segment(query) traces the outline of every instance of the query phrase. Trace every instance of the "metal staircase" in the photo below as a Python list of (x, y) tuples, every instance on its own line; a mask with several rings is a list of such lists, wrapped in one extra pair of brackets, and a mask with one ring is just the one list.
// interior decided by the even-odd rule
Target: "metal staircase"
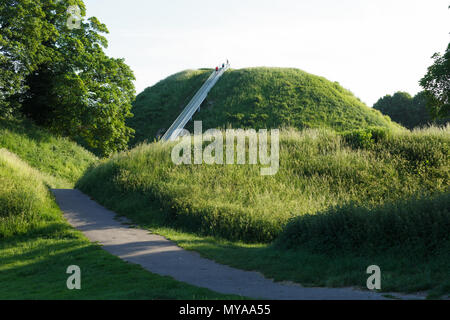
[(176, 139), (179, 135), (181, 131), (185, 126), (192, 118), (195, 113), (200, 107), (203, 102), (206, 98), (209, 92), (214, 86), (223, 74), (225, 71), (229, 69), (229, 64), (226, 64), (225, 66), (217, 71), (214, 71), (198, 91), (185, 108), (170, 127), (166, 132), (161, 139), (163, 141), (172, 141)]

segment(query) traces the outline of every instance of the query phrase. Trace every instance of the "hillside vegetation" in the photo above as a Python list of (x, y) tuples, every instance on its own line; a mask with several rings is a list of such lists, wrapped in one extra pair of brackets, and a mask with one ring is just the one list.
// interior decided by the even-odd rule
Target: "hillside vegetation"
[(175, 241), (184, 248), (197, 251), (206, 257), (242, 269), (259, 271), (272, 279), (297, 281), (304, 285), (321, 286), (365, 286), (367, 266), (374, 264), (381, 266), (383, 271), (383, 290), (418, 292), (431, 289), (436, 296), (450, 292), (449, 265), (450, 231), (449, 174), (450, 125), (445, 128), (430, 128), (421, 130), (393, 132), (377, 129), (358, 130), (339, 134), (328, 129), (282, 130), (280, 138), (280, 168), (276, 176), (260, 176), (260, 165), (174, 165), (171, 160), (172, 144), (157, 143), (143, 144), (130, 151), (121, 153), (92, 167), (76, 186), (104, 205), (140, 224)]
[[(150, 273), (139, 266), (129, 264), (103, 250), (100, 246), (93, 244), (79, 232), (70, 227), (63, 217), (46, 185), (49, 177), (30, 167), (15, 155), (0, 147), (0, 299), (204, 299), (237, 298), (218, 294), (205, 289), (198, 288)], [(82, 273), (82, 290), (70, 290), (66, 289), (67, 267), (74, 264), (80, 266)]]
[(278, 239), (276, 245), (283, 248), (295, 248), (300, 246), (307, 247), (314, 252), (329, 253), (340, 251), (349, 251), (354, 250), (375, 253), (379, 253), (392, 248), (406, 248), (410, 251), (418, 252), (422, 254), (432, 256), (437, 252), (449, 249), (450, 241), (450, 192), (430, 197), (415, 198), (386, 204), (373, 208), (350, 205), (337, 207), (312, 215), (305, 215), (293, 220)]
[(438, 192), (444, 192), (448, 189), (450, 133), (448, 128), (373, 136), (369, 133), (358, 131), (341, 136), (326, 129), (301, 131), (289, 130), (282, 132), (280, 142), (280, 170), (275, 176), (261, 176), (258, 165), (187, 165), (175, 166), (171, 159), (171, 144), (156, 143), (148, 145), (141, 145), (129, 152), (122, 153), (102, 162), (88, 172), (79, 182), (77, 186), (103, 203), (122, 212), (145, 211), (150, 202), (155, 201), (161, 204), (167, 219), (172, 225), (181, 226), (191, 231), (237, 240), (256, 242), (269, 242), (277, 237), (291, 218), (314, 213), (336, 206), (351, 203), (374, 206), (419, 194), (427, 195)]
[[(72, 187), (88, 167), (96, 161), (96, 157), (69, 139), (56, 137), (26, 120), (0, 119), (0, 284), (0, 299), (202, 299), (237, 298), (233, 296), (222, 295), (153, 274), (136, 265), (131, 265), (110, 254), (91, 242), (67, 223), (48, 188), (63, 188)], [(68, 276), (65, 272), (67, 267), (74, 264), (79, 265), (82, 271), (82, 290), (69, 291), (65, 285)]]
[(131, 141), (131, 145), (147, 140), (151, 142), (155, 139), (157, 134), (165, 133), (163, 131), (169, 128), (170, 126), (197, 91), (208, 78), (212, 70), (188, 70), (173, 75), (159, 82), (152, 87), (147, 88), (137, 96), (133, 104), (132, 112), (135, 116), (127, 120), (127, 125), (135, 129), (135, 137)]
[(8, 119), (8, 120), (0, 118), (0, 148), (4, 148), (16, 154), (34, 168), (38, 169), (45, 178), (47, 184), (52, 187), (72, 187), (90, 165), (98, 159), (94, 155), (67, 138), (60, 138), (37, 126), (28, 120)]
[[(396, 129), (401, 127), (377, 111), (368, 107), (347, 90), (335, 82), (331, 82), (322, 77), (316, 76), (297, 69), (269, 68), (251, 68), (227, 71), (211, 91), (202, 106), (201, 111), (194, 116), (194, 120), (202, 120), (204, 128), (225, 128), (229, 126), (236, 128), (272, 128), (293, 127), (299, 129), (324, 127), (340, 131), (377, 127)], [(157, 135), (166, 131), (213, 70), (189, 70), (173, 75), (138, 94), (132, 110), (135, 116), (128, 121), (128, 125), (137, 131), (132, 144), (146, 140), (153, 141)], [(192, 122), (186, 127), (192, 131)]]

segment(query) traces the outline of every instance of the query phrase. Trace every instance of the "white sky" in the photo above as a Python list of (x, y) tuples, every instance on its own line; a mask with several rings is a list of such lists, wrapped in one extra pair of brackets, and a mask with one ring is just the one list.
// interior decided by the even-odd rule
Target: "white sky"
[(418, 82), (432, 63), (431, 56), (436, 52), (444, 52), (450, 40), (450, 1), (444, 0), (205, 0), (85, 0), (89, 16), (95, 16), (108, 27), (110, 33), (107, 37), (109, 41), (108, 55), (126, 60), (135, 73), (137, 93), (174, 73), (187, 69), (214, 67), (229, 58), (233, 69), (257, 66), (294, 67), (339, 82), (370, 106), (381, 97), (401, 90), (416, 94), (420, 89)]

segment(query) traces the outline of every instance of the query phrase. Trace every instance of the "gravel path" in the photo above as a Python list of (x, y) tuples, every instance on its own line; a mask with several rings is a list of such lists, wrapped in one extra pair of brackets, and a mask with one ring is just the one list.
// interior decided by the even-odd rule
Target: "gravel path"
[[(263, 277), (260, 273), (238, 270), (201, 257), (198, 253), (187, 251), (161, 236), (149, 233), (149, 231), (130, 227), (124, 224), (125, 220), (119, 221), (115, 219), (115, 213), (101, 206), (79, 191), (75, 190), (52, 190), (60, 207), (69, 223), (82, 232), (92, 241), (101, 244), (104, 249), (126, 261), (140, 265), (152, 273), (171, 277), (177, 280), (225, 294), (234, 294), (248, 297), (266, 299), (298, 300), (302, 299), (313, 300), (338, 300), (383, 299), (383, 295), (373, 292), (356, 290), (351, 288), (305, 288), (296, 284), (277, 283)], [(404, 298), (422, 298), (419, 296), (403, 296), (395, 295)]]

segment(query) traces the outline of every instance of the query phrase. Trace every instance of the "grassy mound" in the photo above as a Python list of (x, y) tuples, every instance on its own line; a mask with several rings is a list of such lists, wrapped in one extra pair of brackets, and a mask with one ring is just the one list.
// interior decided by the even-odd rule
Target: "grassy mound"
[[(325, 127), (340, 131), (371, 127), (400, 128), (377, 110), (369, 108), (351, 93), (335, 82), (331, 82), (322, 77), (315, 76), (297, 69), (267, 68), (248, 68), (250, 69), (232, 70), (226, 72), (209, 94), (200, 111), (194, 116), (194, 120), (202, 120), (205, 129), (212, 128), (225, 128), (229, 126), (236, 128), (270, 128), (293, 127), (299, 129)], [(136, 130), (136, 135), (132, 144), (146, 140), (153, 141), (157, 134), (163, 133), (169, 127), (213, 70), (190, 70), (173, 75), (146, 89), (136, 97), (132, 111), (135, 115), (127, 124)], [(191, 124), (186, 127), (192, 130)]]
[(77, 181), (89, 165), (98, 159), (92, 154), (68, 139), (64, 138), (57, 138), (45, 130), (38, 127), (28, 120), (8, 120), (0, 118), (0, 148), (4, 148), (16, 154), (30, 165), (44, 174), (46, 182), (53, 187), (70, 187)]
[[(22, 161), (18, 157), (4, 149), (0, 150), (0, 299), (209, 299), (234, 298), (184, 284), (169, 278), (151, 274), (137, 265), (131, 265), (111, 255), (87, 239), (79, 232), (70, 227), (65, 220), (44, 183), (46, 177)], [(66, 270), (69, 265), (79, 265), (82, 273), (81, 284), (83, 289), (71, 291), (66, 288), (67, 277)]]
[[(261, 176), (258, 165), (173, 165), (171, 158), (171, 145), (159, 143), (141, 146), (103, 161), (87, 172), (79, 182), (78, 187), (104, 204), (120, 213), (127, 214), (139, 213), (149, 221), (155, 221), (185, 230), (229, 239), (250, 242), (271, 242), (281, 233), (290, 219), (307, 214), (312, 214), (349, 203), (373, 207), (419, 194), (426, 195), (447, 191), (449, 184), (449, 167), (450, 126), (444, 129), (433, 128), (419, 131), (395, 133), (361, 130), (340, 135), (328, 130), (282, 131), (280, 139), (280, 170), (275, 176)], [(158, 215), (151, 208), (155, 202), (162, 208)]]
[(0, 149), (0, 183), (1, 187), (0, 192), (0, 238), (5, 238), (20, 234), (26, 234), (31, 229), (38, 229), (41, 223), (48, 217), (47, 212), (51, 212), (54, 207), (50, 206), (48, 190), (42, 182), (43, 178), (38, 171), (33, 170), (16, 156), (4, 149)]
[(450, 193), (445, 193), (429, 198), (410, 199), (392, 203), (388, 203), (376, 208), (369, 208), (350, 205), (332, 208), (326, 211), (312, 215), (307, 215), (299, 217), (289, 224), (277, 240), (276, 245), (281, 248), (294, 249), (300, 247), (307, 248), (314, 252), (329, 253), (335, 253), (339, 251), (353, 251), (371, 253), (380, 253), (392, 248), (407, 247), (409, 251), (420, 251), (431, 256), (442, 248), (444, 244), (450, 245)]

